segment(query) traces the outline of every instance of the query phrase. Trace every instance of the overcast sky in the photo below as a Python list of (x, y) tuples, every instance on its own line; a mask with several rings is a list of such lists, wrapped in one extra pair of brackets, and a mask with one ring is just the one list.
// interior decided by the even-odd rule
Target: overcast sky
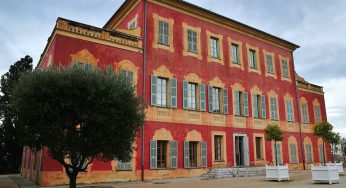
[[(341, 133), (346, 138), (346, 117), (343, 117), (346, 111), (346, 98), (343, 93), (346, 89), (346, 54), (346, 28), (346, 0), (335, 0), (329, 1), (321, 0), (224, 0), (187, 0), (190, 2), (246, 24), (302, 46), (294, 52), (296, 71), (308, 81), (325, 87), (324, 88), (327, 108), (328, 120), (335, 126), (335, 130)], [(0, 73), (2, 74), (7, 71), (10, 65), (26, 55), (32, 56), (36, 65), (55, 24), (57, 17), (61, 17), (96, 26), (101, 28), (123, 2), (123, 0), (58, 0), (2, 0), (0, 8)]]

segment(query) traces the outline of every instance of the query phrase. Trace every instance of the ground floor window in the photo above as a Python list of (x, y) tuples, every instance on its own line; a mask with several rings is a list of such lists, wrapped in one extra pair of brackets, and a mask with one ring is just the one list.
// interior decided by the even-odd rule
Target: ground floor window
[(177, 168), (177, 164), (178, 146), (177, 141), (173, 140), (172, 141), (162, 140), (151, 140), (150, 143), (150, 168), (153, 169), (162, 169), (173, 168)]
[(297, 156), (297, 148), (296, 144), (291, 143), (289, 146), (290, 146), (291, 163), (295, 164), (298, 163)]
[(218, 135), (215, 135), (214, 138), (214, 157), (215, 161), (221, 161), (222, 159), (222, 136)]
[(255, 137), (256, 149), (256, 160), (263, 160), (263, 138), (261, 137)]
[(206, 158), (207, 156), (206, 149), (207, 145), (206, 142), (202, 141), (203, 142), (193, 141), (185, 141), (184, 144), (184, 167), (187, 168), (192, 168), (205, 167), (207, 166), (207, 162)]
[(281, 143), (276, 143), (275, 145), (274, 143), (274, 148), (273, 152), (274, 150), (274, 155), (276, 158), (277, 159), (273, 162), (277, 162), (280, 166), (281, 165), (283, 164), (281, 158), (282, 160), (282, 155), (281, 150), (282, 152), (281, 147)]
[(306, 153), (306, 160), (307, 164), (312, 164), (313, 163), (312, 154), (312, 149), (311, 144), (307, 144), (305, 145)]

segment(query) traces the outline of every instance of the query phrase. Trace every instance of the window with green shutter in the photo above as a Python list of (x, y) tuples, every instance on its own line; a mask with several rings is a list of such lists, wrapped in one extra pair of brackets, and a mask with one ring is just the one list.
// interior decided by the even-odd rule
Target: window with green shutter
[(229, 109), (228, 108), (228, 90), (227, 89), (223, 89), (223, 94), (224, 100), (223, 98), (224, 110), (223, 108), (224, 114), (228, 114)]
[(278, 114), (277, 105), (277, 101), (276, 97), (270, 97), (270, 101), (271, 115), (271, 119), (274, 120), (278, 120)]
[(280, 143), (276, 143), (276, 151), (274, 150), (275, 151), (278, 164), (282, 165), (282, 164), (281, 155), (282, 157), (281, 148), (281, 144)]
[(234, 97), (235, 103), (234, 101), (235, 105), (235, 115), (239, 115), (237, 116), (241, 115), (241, 108), (240, 103), (241, 105), (240, 97), (240, 93), (239, 91), (235, 91), (234, 93)]
[(320, 163), (324, 162), (324, 160), (323, 159), (324, 157), (323, 150), (324, 152), (323, 148), (323, 144), (319, 144), (319, 153)]
[(247, 92), (235, 91), (234, 92), (234, 97), (235, 111), (235, 115), (240, 116), (247, 116), (249, 115), (248, 98), (248, 94)]
[(293, 109), (292, 104), (292, 100), (288, 99), (286, 101), (286, 107), (287, 121), (289, 122), (293, 122), (294, 120)]
[(127, 162), (119, 161), (117, 163), (117, 169), (115, 170), (120, 171), (128, 171), (132, 170), (132, 161)]
[(190, 167), (189, 160), (189, 141), (184, 141), (184, 168), (188, 168)]
[(205, 84), (200, 84), (200, 111), (204, 112), (205, 110), (206, 112), (206, 91)]
[(170, 81), (170, 107), (173, 108), (177, 108), (177, 80), (175, 78), (171, 78)]
[(306, 155), (307, 159), (306, 160), (307, 164), (312, 164), (313, 162), (312, 155), (312, 151), (311, 144), (307, 144), (305, 145), (306, 151)]
[(203, 167), (207, 167), (207, 142), (203, 141), (201, 143), (201, 166)]
[(171, 165), (170, 163), (171, 168), (177, 168), (178, 162), (178, 145), (177, 141), (170, 141), (170, 161)]
[(262, 110), (261, 118), (264, 119), (266, 118), (266, 107), (265, 96), (261, 96), (261, 112)]
[(157, 167), (157, 141), (155, 140), (151, 140), (150, 143), (150, 168), (152, 169), (156, 169)]
[(258, 118), (259, 118), (259, 106), (258, 99), (258, 95), (254, 94), (256, 95), (253, 95), (253, 113), (254, 111), (253, 117)]
[(249, 116), (249, 112), (248, 101), (248, 93), (247, 92), (243, 92), (243, 96), (244, 106), (244, 111), (243, 115), (245, 116)]

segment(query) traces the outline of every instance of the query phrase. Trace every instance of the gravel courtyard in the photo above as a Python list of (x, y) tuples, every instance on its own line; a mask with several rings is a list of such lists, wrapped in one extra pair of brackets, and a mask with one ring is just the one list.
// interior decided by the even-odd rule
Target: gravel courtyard
[(207, 180), (199, 177), (195, 178), (178, 179), (166, 180), (159, 180), (151, 182), (139, 183), (141, 182), (129, 183), (120, 183), (104, 185), (106, 187), (110, 186), (110, 185), (114, 188), (229, 188), (233, 187), (242, 188), (272, 188), (276, 187), (309, 188), (323, 187), (344, 188), (346, 187), (346, 176), (340, 176), (341, 180), (341, 184), (335, 184), (331, 185), (327, 184), (312, 184), (311, 171), (297, 171), (295, 172), (291, 172), (290, 175), (291, 180), (289, 181), (278, 182), (272, 181), (266, 181), (264, 176), (252, 177), (241, 177), (233, 178), (215, 179)]

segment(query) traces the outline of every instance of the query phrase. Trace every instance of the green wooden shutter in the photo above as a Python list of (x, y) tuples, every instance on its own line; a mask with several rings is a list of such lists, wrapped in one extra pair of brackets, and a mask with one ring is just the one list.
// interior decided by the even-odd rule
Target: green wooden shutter
[(253, 104), (253, 108), (254, 112), (253, 117), (258, 118), (259, 116), (258, 101), (257, 96), (255, 93), (252, 98), (253, 98), (253, 102), (252, 100)]
[(247, 92), (243, 92), (244, 107), (244, 116), (249, 116), (248, 100), (248, 93)]
[(177, 164), (178, 160), (177, 159), (178, 155), (178, 151), (176, 150), (178, 150), (177, 141), (170, 141), (170, 146), (171, 162), (170, 160), (171, 164), (171, 168), (177, 168)]
[(201, 144), (201, 167), (207, 167), (207, 143), (204, 141), (202, 141)]
[(156, 169), (157, 167), (157, 141), (155, 140), (151, 140), (150, 143), (150, 168), (152, 169)]
[(157, 104), (156, 97), (157, 87), (156, 89), (157, 85), (157, 77), (155, 76), (151, 76), (151, 105), (155, 105)]
[(235, 103), (234, 101), (235, 105), (235, 115), (241, 115), (240, 100), (240, 96), (238, 91), (234, 91), (234, 97)]
[(323, 144), (319, 144), (319, 150), (320, 162), (321, 164), (324, 160), (323, 159)]
[(189, 141), (184, 141), (184, 168), (188, 168), (190, 167), (189, 160)]
[(213, 106), (212, 99), (213, 101), (212, 89), (213, 87), (212, 86), (208, 86), (208, 98), (209, 108), (209, 112), (213, 112)]
[(183, 109), (188, 109), (188, 82), (184, 80), (183, 81)]
[(200, 111), (201, 111), (205, 112), (206, 110), (206, 97), (205, 84), (202, 84), (201, 82), (200, 87)]
[(224, 107), (224, 114), (228, 114), (229, 111), (228, 106), (228, 91), (225, 87), (223, 90), (223, 94), (224, 100), (223, 99)]
[(262, 113), (262, 118), (265, 119), (266, 117), (266, 109), (265, 96), (261, 96), (261, 103), (262, 111), (261, 109)]
[(175, 78), (171, 78), (170, 81), (170, 97), (171, 105), (170, 103), (171, 108), (177, 108), (177, 80)]

